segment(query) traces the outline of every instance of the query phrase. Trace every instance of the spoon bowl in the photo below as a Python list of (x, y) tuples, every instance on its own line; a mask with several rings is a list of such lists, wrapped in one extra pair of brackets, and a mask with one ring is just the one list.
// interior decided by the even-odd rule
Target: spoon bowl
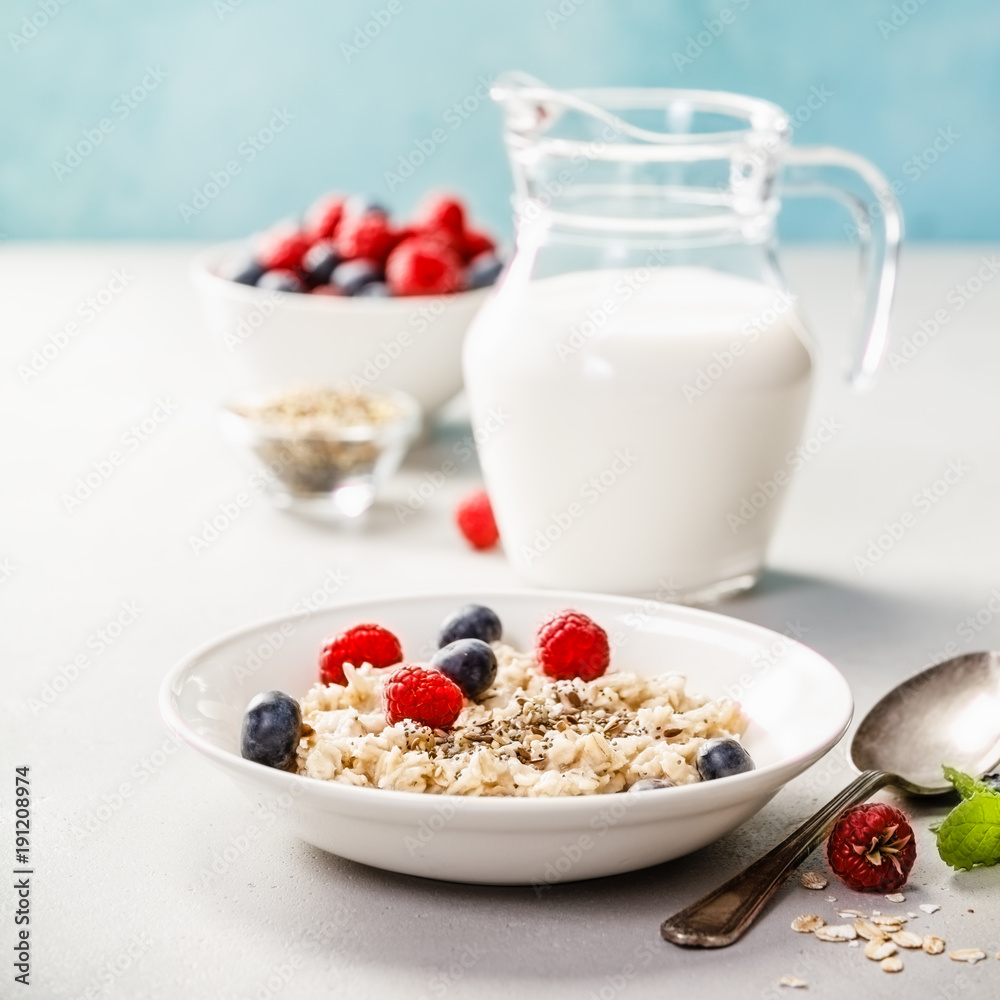
[(942, 765), (947, 764), (964, 772), (979, 775), (991, 770), (1000, 760), (1000, 652), (975, 652), (943, 661), (906, 680), (886, 694), (865, 716), (854, 735), (849, 758), (858, 771), (884, 771), (894, 776), (890, 784), (912, 795), (936, 795), (954, 790), (944, 779)]
[(785, 880), (826, 837), (841, 813), (889, 784), (909, 794), (927, 796), (944, 794), (953, 790), (944, 777), (944, 765), (978, 776), (993, 770), (1000, 762), (1000, 651), (968, 653), (937, 664), (897, 685), (868, 712), (855, 734), (850, 749), (850, 761), (861, 772), (857, 778), (774, 849), (728, 882), (665, 921), (660, 930), (665, 940), (684, 946), (723, 947), (741, 938)]

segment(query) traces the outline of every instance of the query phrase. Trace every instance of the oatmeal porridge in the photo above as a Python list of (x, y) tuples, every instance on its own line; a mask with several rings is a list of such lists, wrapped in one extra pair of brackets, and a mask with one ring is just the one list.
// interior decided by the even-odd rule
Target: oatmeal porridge
[(655, 778), (658, 785), (695, 783), (709, 776), (698, 765), (698, 755), (713, 739), (737, 744), (747, 724), (738, 704), (727, 698), (713, 700), (687, 691), (684, 677), (673, 673), (652, 677), (616, 670), (587, 681), (580, 677), (554, 678), (541, 672), (534, 656), (497, 641), (490, 643), (498, 664), (494, 682), (475, 700), (466, 703), (450, 728), (432, 728), (407, 718), (391, 723), (386, 716), (382, 689), (387, 672), (368, 665), (343, 667), (344, 683), (317, 684), (300, 700), (302, 727), (294, 769), (306, 776), (358, 786), (439, 794), (485, 796), (551, 796), (618, 793)]

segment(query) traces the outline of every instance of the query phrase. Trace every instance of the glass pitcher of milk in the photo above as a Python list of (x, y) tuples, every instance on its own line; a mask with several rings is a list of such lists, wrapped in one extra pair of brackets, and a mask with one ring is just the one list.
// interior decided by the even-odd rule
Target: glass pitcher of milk
[(853, 212), (867, 277), (860, 343), (850, 376), (858, 387), (869, 383), (885, 353), (902, 220), (892, 189), (878, 169), (858, 155), (829, 147), (791, 148), (789, 115), (770, 102), (727, 93), (658, 89), (555, 90), (523, 74), (507, 74), (491, 91), (505, 112), (506, 140), (515, 179), (516, 251), (499, 285), (474, 321), (464, 345), (464, 372), (474, 423), (491, 429), (478, 435), (481, 464), (507, 556), (524, 577), (540, 585), (707, 601), (753, 586), (761, 571), (791, 474), (809, 400), (812, 362), (809, 340), (776, 259), (775, 223), (781, 195), (833, 195)]

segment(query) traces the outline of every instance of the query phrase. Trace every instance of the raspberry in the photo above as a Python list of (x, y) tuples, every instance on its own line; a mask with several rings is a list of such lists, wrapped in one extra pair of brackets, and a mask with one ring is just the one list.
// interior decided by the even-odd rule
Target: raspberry
[(265, 270), (295, 270), (300, 267), (304, 256), (310, 245), (310, 240), (301, 233), (293, 233), (280, 236), (265, 237), (263, 245), (257, 256), (258, 261)]
[(394, 230), (393, 237), (394, 241), (392, 249), (404, 241), (420, 235), (421, 231), (414, 226), (406, 225)]
[(371, 259), (381, 264), (385, 261), (394, 243), (394, 236), (386, 216), (382, 212), (371, 211), (361, 214), (346, 214), (340, 223), (336, 238), (336, 248), (341, 257), (346, 260), (361, 258)]
[(304, 222), (304, 229), (309, 239), (313, 242), (334, 237), (344, 214), (345, 198), (341, 195), (325, 195), (320, 198), (307, 210)]
[(855, 890), (892, 893), (905, 884), (916, 857), (915, 840), (912, 829), (903, 813), (891, 806), (880, 803), (866, 803), (846, 810), (838, 820), (829, 836), (827, 844), (827, 856), (831, 868), (843, 882)]
[(499, 539), (499, 533), (488, 495), (485, 491), (481, 490), (464, 497), (457, 505), (455, 511), (455, 520), (464, 537), (476, 550), (485, 550), (494, 546)]
[(408, 719), (431, 728), (449, 728), (454, 724), (464, 705), (464, 699), (461, 689), (443, 673), (413, 665), (403, 665), (396, 670), (387, 678), (383, 690), (384, 706), (388, 723), (393, 724)]
[(454, 251), (439, 241), (422, 235), (404, 241), (391, 251), (386, 266), (386, 277), (391, 290), (395, 295), (424, 295), (445, 294), (459, 291), (463, 284), (463, 273), (460, 259)]
[(403, 656), (400, 641), (390, 632), (377, 624), (365, 623), (355, 626), (328, 639), (321, 652), (319, 661), (321, 682), (325, 684), (346, 684), (343, 664), (350, 663), (356, 667), (367, 662), (377, 669), (401, 663)]
[(433, 198), (424, 205), (419, 217), (419, 228), (430, 231), (444, 229), (461, 236), (465, 231), (465, 210), (463, 205), (458, 199), (447, 196), (439, 196)]
[(455, 232), (447, 228), (439, 226), (435, 228), (421, 228), (412, 235), (419, 238), (424, 245), (432, 244), (445, 249), (456, 256), (460, 262), (464, 260), (465, 240), (464, 234)]
[(536, 639), (536, 658), (544, 673), (556, 679), (568, 679), (578, 677), (585, 681), (590, 681), (602, 675), (610, 663), (610, 649), (606, 632), (589, 617), (577, 611), (567, 610), (550, 617), (540, 626)]
[(478, 231), (466, 230), (463, 235), (461, 252), (464, 260), (467, 264), (480, 254), (495, 251), (496, 243), (487, 235)]
[(439, 241), (424, 236), (417, 236), (400, 243), (389, 255), (385, 268), (386, 279), (394, 295), (437, 295), (460, 291), (463, 282), (462, 263), (456, 252)]

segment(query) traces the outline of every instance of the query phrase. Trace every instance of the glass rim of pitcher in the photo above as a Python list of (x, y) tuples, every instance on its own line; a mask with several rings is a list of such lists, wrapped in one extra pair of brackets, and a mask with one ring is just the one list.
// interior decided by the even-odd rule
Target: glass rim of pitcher
[[(588, 159), (670, 160), (698, 159), (720, 153), (738, 143), (778, 145), (790, 134), (790, 116), (778, 105), (765, 99), (730, 92), (684, 88), (594, 87), (557, 90), (524, 74), (512, 73), (501, 76), (491, 88), (490, 95), (501, 107), (514, 99), (537, 103), (539, 107), (555, 104), (604, 121), (615, 137), (628, 136), (639, 142), (615, 142), (613, 138), (571, 138), (547, 136), (543, 127), (517, 129), (508, 115), (505, 123), (508, 141), (561, 155), (585, 154)], [(673, 108), (688, 114), (700, 112), (725, 116), (746, 123), (743, 127), (701, 131), (659, 132), (633, 125), (614, 112), (659, 109), (667, 111)]]

